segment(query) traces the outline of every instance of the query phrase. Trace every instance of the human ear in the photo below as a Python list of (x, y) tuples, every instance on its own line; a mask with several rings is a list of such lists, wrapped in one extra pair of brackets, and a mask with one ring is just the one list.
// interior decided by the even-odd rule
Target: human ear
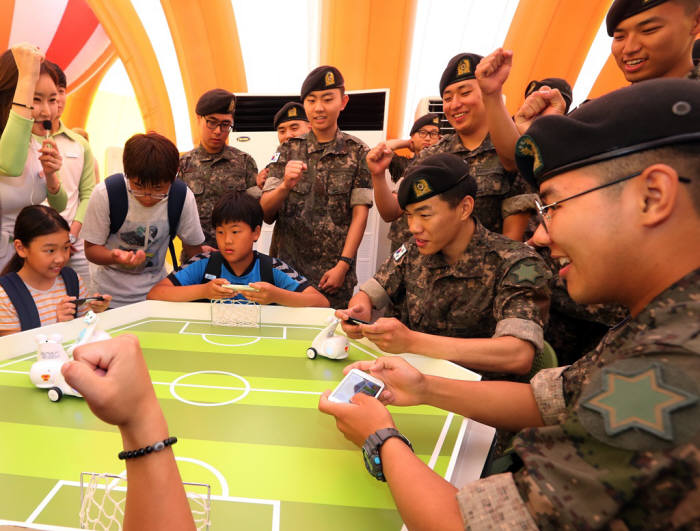
[(640, 188), (639, 207), (643, 226), (652, 227), (664, 222), (670, 217), (677, 205), (677, 197), (679, 184), (679, 177), (675, 169), (665, 164), (655, 164), (642, 171)]
[(468, 195), (461, 200), (459, 207), (460, 209), (460, 220), (467, 220), (472, 213), (474, 208), (474, 198)]
[(17, 239), (15, 239), (13, 243), (14, 245), (15, 250), (17, 253), (21, 258), (26, 259), (28, 252), (27, 248), (22, 244), (21, 240)]

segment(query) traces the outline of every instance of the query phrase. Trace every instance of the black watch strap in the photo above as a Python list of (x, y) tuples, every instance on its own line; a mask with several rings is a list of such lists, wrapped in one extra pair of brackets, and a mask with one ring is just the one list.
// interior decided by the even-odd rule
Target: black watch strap
[(413, 447), (409, 440), (394, 428), (385, 428), (379, 430), (368, 437), (362, 448), (365, 465), (369, 473), (379, 481), (386, 481), (383, 472), (383, 467), (380, 456), (380, 448), (390, 438), (395, 437), (401, 439), (413, 452)]
[(354, 264), (355, 260), (352, 258), (347, 257), (343, 256), (340, 256), (339, 261), (340, 261), (347, 263), (351, 268)]

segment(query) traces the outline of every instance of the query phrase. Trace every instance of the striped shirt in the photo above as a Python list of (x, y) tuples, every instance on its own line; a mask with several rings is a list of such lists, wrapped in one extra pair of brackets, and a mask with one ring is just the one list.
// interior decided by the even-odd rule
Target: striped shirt
[[(25, 284), (36, 304), (42, 326), (57, 323), (57, 306), (61, 298), (67, 296), (65, 284), (61, 275), (58, 275), (52, 287), (46, 290), (39, 290), (25, 283)], [(0, 330), (16, 332), (21, 330), (19, 318), (16, 310), (3, 288), (0, 285)], [(87, 297), (87, 289), (79, 276), (79, 298)], [(84, 305), (79, 308), (78, 317), (84, 315), (88, 309), (88, 305)]]

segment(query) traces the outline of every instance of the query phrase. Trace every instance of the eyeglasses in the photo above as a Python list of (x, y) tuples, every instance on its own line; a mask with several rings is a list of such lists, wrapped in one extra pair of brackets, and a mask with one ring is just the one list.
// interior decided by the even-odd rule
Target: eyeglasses
[(135, 197), (149, 197), (153, 199), (161, 200), (167, 198), (169, 194), (169, 186), (167, 191), (163, 193), (159, 193), (150, 191), (147, 192), (138, 190), (133, 190), (130, 184), (126, 186), (128, 192)]
[(207, 118), (205, 121), (206, 127), (210, 130), (214, 131), (218, 128), (220, 128), (222, 132), (227, 133), (232, 130), (233, 126), (233, 122), (229, 121), (219, 121), (214, 119)]
[(437, 139), (441, 136), (439, 131), (429, 131), (422, 129), (416, 131), (420, 138), (424, 139), (428, 137), (432, 138), (433, 139)]

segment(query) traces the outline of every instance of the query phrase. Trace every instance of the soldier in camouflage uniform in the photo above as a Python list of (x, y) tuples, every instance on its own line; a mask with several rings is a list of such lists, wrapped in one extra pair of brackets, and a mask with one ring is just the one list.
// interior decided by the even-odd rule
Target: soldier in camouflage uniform
[(611, 50), (618, 66), (627, 80), (632, 83), (660, 77), (698, 77), (692, 58), (692, 50), (695, 39), (700, 29), (697, 21), (700, 16), (700, 3), (693, 0), (615, 0), (610, 8), (606, 18), (606, 27), (609, 36), (613, 37)]
[(695, 242), (700, 241), (700, 93), (696, 82), (683, 79), (656, 79), (624, 88), (585, 104), (568, 116), (547, 116), (537, 120), (517, 144), (517, 160), (522, 173), (538, 181), (544, 201), (553, 203), (541, 208), (543, 220), (534, 237), (551, 248), (553, 254), (572, 260), (562, 271), (571, 294), (578, 302), (617, 301), (628, 307), (632, 317), (611, 331), (597, 348), (571, 366), (542, 370), (528, 385), (503, 382), (464, 382), (423, 375), (397, 356), (353, 364), (385, 382), (384, 403), (398, 405), (431, 404), (498, 427), (522, 430), (515, 440), (510, 469), (467, 484), (460, 492), (427, 467), (397, 434), (392, 417), (380, 401), (360, 394), (353, 398), (354, 404), (335, 404), (322, 395), (318, 408), (336, 417), (337, 426), (369, 456), (381, 454), (381, 468), (408, 528), (471, 529), (697, 529), (700, 525), (698, 487), (700, 476), (700, 258)]
[(303, 137), (289, 139), (279, 147), (264, 186), (261, 202), (267, 223), (276, 220), (273, 237), (278, 246), (278, 257), (298, 270), (329, 299), (332, 307), (346, 307), (356, 285), (355, 259), (365, 228), (372, 201), (371, 181), (364, 159), (368, 148), (360, 139), (339, 131), (337, 117), (347, 103), (348, 97), (344, 92), (344, 81), (340, 72), (333, 66), (321, 66), (311, 72), (302, 85), (301, 97), (312, 130)]
[[(440, 81), (440, 89), (445, 117), (456, 132), (442, 137), (438, 143), (421, 151), (411, 162), (409, 167), (428, 156), (439, 153), (453, 153), (469, 164), (472, 176), (477, 182), (477, 196), (474, 209), (475, 217), (490, 231), (501, 233), (517, 241), (521, 241), (528, 221), (527, 204), (522, 197), (534, 192), (534, 188), (518, 175), (512, 155), (494, 144), (490, 133), (487, 113), (481, 91), (475, 77), (475, 70), (482, 57), (475, 54), (462, 53), (452, 58), (444, 71)], [(383, 174), (372, 175), (377, 207), (382, 218), (387, 221), (397, 219), (403, 214), (396, 200), (392, 198)], [(410, 232), (391, 238), (405, 241), (410, 238)], [(388, 155), (390, 148), (383, 143), (377, 147), (382, 147)]]
[[(402, 245), (360, 289), (350, 302), (349, 310), (338, 313), (366, 320), (370, 318), (372, 307), (381, 309), (392, 303), (399, 311), (403, 322), (393, 318), (384, 318), (369, 326), (356, 326), (344, 321), (342, 327), (352, 337), (366, 336), (387, 352), (411, 352), (448, 359), (488, 375), (513, 378), (513, 374), (524, 376), (529, 373), (535, 352), (543, 349), (542, 331), (549, 301), (549, 274), (539, 256), (528, 246), (487, 230), (471, 215), (477, 185), (469, 174), (469, 166), (458, 157), (450, 154), (439, 154), (424, 159), (408, 170), (399, 188), (398, 199), (401, 207), (406, 209), (410, 227), (415, 239)], [(499, 352), (497, 356), (484, 356), (490, 348)], [(373, 166), (372, 156), (368, 156), (368, 165)]]
[(235, 108), (235, 95), (223, 89), (213, 89), (200, 96), (196, 107), (197, 119), (200, 130), (200, 146), (181, 156), (178, 177), (186, 182), (195, 195), (201, 224), (206, 238), (204, 245), (216, 249), (216, 239), (211, 223), (211, 213), (216, 202), (227, 192), (233, 190), (245, 191), (259, 199), (262, 190), (256, 185), (257, 167), (253, 158), (248, 154), (225, 144), (229, 133), (233, 127)]

